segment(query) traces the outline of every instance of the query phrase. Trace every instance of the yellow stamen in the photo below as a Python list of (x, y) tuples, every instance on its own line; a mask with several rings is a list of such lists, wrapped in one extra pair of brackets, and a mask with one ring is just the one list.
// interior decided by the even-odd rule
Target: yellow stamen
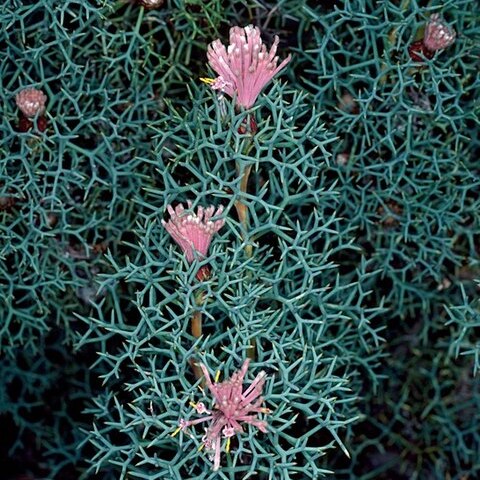
[(261, 411), (261, 413), (265, 413), (266, 414), (271, 413), (271, 410), (267, 408), (262, 408)]
[(214, 383), (217, 383), (220, 377), (220, 373), (219, 369), (216, 373), (214, 381), (216, 382)]
[(229, 453), (230, 449), (231, 437), (228, 437), (227, 439), (226, 446), (225, 451), (226, 449), (226, 453)]
[(215, 83), (215, 79), (201, 77), (200, 80), (202, 82), (208, 85), (213, 85), (211, 84)]
[(171, 437), (175, 437), (182, 429), (182, 427), (178, 427), (171, 435)]
[(196, 409), (197, 404), (196, 404), (193, 402), (189, 402), (189, 404), (192, 408)]
[(205, 445), (202, 443), (198, 448), (197, 452), (198, 450), (198, 452), (202, 451)]

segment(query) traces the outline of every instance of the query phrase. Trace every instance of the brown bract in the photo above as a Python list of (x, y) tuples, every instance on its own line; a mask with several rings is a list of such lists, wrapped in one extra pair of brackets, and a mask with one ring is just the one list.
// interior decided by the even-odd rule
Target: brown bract
[(418, 41), (414, 42), (408, 47), (408, 51), (410, 56), (413, 61), (418, 62), (422, 62), (426, 59), (432, 59), (435, 53), (425, 47), (423, 40)]

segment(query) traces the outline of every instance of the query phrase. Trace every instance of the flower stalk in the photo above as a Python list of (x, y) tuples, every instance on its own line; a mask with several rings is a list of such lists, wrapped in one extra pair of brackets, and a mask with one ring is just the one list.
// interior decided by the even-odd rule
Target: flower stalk
[[(234, 99), (238, 111), (248, 110), (253, 107), (262, 90), (291, 60), (291, 54), (279, 63), (277, 52), (279, 37), (275, 36), (272, 46), (268, 49), (261, 37), (260, 28), (251, 25), (244, 27), (231, 27), (230, 32), (229, 44), (225, 47), (219, 38), (209, 45), (207, 53), (208, 63), (218, 76), (214, 79), (202, 78), (201, 80), (213, 89)], [(245, 166), (238, 161), (236, 165), (237, 174), (240, 179), (240, 199), (235, 201), (235, 206), (242, 229), (242, 238), (245, 244), (245, 256), (250, 259), (253, 255), (253, 247), (248, 238), (249, 224), (248, 207), (245, 199), (247, 192), (252, 165)], [(248, 154), (253, 145), (253, 138), (257, 131), (257, 124), (253, 115), (249, 112), (238, 130), (240, 134), (249, 136), (245, 149), (244, 154)], [(255, 359), (256, 342), (252, 339), (248, 354), (249, 359)]]
[[(223, 208), (221, 205), (215, 212), (215, 207), (211, 206), (205, 209), (200, 206), (194, 214), (191, 202), (188, 202), (188, 209), (187, 211), (181, 203), (175, 209), (170, 205), (166, 206), (171, 218), (168, 222), (162, 220), (162, 224), (177, 244), (182, 250), (188, 262), (191, 263), (197, 258), (206, 258), (213, 235), (219, 231), (225, 223), (225, 219), (212, 220), (213, 217), (217, 217), (222, 214)], [(195, 339), (199, 339), (202, 335), (202, 314), (199, 308), (197, 308), (192, 315), (191, 326), (192, 335)], [(210, 268), (206, 265), (199, 268), (196, 277), (199, 281), (207, 280), (210, 276)], [(195, 296), (196, 307), (199, 307), (204, 303), (204, 293), (201, 289)], [(192, 360), (190, 363), (197, 379), (202, 378), (202, 372), (199, 366)]]
[[(248, 208), (244, 200), (240, 199), (235, 202), (235, 206), (242, 229), (243, 240), (246, 242), (248, 238), (249, 223), (248, 212)], [(252, 165), (248, 165), (244, 168), (237, 162), (237, 173), (241, 180), (240, 183), (240, 192), (246, 195), (247, 191), (248, 182), (252, 167)], [(250, 244), (246, 244), (245, 249), (245, 253), (248, 259), (253, 256), (253, 246)]]

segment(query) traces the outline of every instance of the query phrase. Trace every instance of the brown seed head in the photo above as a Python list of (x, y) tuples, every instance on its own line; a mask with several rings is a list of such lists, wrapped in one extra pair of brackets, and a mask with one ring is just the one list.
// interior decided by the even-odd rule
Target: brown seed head
[(434, 53), (426, 48), (423, 40), (418, 40), (409, 45), (408, 50), (410, 56), (413, 61), (418, 62), (423, 62), (425, 58), (429, 59), (433, 58)]

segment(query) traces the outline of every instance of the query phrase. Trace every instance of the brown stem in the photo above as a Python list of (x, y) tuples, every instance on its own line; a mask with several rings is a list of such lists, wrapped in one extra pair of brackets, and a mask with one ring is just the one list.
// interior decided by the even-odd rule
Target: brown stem
[(250, 346), (247, 351), (247, 357), (254, 361), (256, 356), (256, 339), (254, 338), (253, 337), (250, 341)]
[[(197, 339), (202, 336), (202, 314), (200, 310), (195, 310), (192, 317), (191, 325), (192, 335)], [(194, 359), (191, 359), (190, 364), (193, 370), (194, 374), (197, 379), (202, 379), (202, 386), (204, 386), (204, 382), (203, 373), (199, 365), (195, 361)], [(203, 292), (198, 293), (195, 299), (196, 305), (200, 306), (204, 302), (204, 297)]]
[(194, 358), (190, 358), (189, 361), (191, 367), (197, 380), (201, 379), (201, 383), (202, 389), (205, 385), (205, 378), (204, 378), (202, 370)]
[(201, 312), (197, 310), (197, 311), (194, 312), (192, 319), (192, 335), (196, 338), (200, 338), (202, 334), (202, 316)]

